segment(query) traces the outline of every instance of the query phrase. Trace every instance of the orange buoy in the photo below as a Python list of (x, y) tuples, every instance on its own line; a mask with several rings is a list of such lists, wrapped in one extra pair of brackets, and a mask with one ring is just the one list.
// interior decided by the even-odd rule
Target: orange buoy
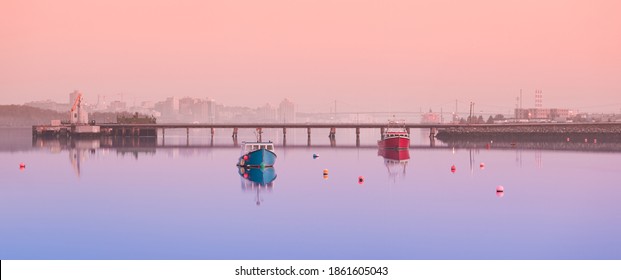
[(480, 169), (484, 169), (485, 167), (485, 165), (482, 161), (480, 164)]
[(359, 176), (358, 178), (358, 182), (359, 184), (363, 184), (364, 182), (364, 177), (363, 176)]
[(19, 165), (20, 169), (24, 169), (26, 167), (25, 163), (20, 163)]
[(456, 172), (456, 167), (457, 166), (453, 165), (451, 167), (451, 172), (454, 173)]
[(328, 175), (326, 174), (324, 174), (323, 177), (324, 180), (327, 180), (328, 179)]
[(326, 176), (328, 175), (328, 169), (324, 169), (323, 171), (323, 175)]

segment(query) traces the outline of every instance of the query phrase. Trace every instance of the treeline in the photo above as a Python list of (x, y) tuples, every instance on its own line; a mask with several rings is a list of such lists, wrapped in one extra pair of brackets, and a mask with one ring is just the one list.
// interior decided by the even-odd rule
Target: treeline
[[(29, 127), (35, 125), (41, 125), (50, 124), (51, 120), (69, 121), (69, 112), (61, 112), (20, 105), (0, 105), (0, 127)], [(89, 114), (89, 120), (94, 120), (98, 123), (115, 123), (116, 119), (117, 113), (98, 113)]]

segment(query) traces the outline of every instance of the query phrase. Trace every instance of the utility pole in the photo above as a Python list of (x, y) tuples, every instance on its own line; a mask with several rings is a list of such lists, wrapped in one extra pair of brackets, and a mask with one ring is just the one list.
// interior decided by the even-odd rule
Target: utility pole
[(472, 116), (474, 108), (474, 102), (470, 102), (470, 106), (469, 119), (469, 123), (472, 123)]

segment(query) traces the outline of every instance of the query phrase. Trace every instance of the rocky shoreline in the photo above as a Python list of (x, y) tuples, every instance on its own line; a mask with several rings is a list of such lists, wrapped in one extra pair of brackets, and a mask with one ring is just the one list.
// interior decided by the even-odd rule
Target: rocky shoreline
[(511, 126), (513, 125), (493, 126), (468, 126), (447, 128), (439, 130), (436, 135), (436, 139), (446, 142), (461, 140), (492, 141), (535, 141), (574, 142), (621, 142), (621, 123), (597, 123), (595, 124), (555, 125)]

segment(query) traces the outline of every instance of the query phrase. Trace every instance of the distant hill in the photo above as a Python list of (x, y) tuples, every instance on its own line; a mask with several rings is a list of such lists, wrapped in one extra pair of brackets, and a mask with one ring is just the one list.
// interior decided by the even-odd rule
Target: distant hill
[[(0, 127), (30, 127), (34, 125), (39, 125), (50, 124), (50, 120), (69, 120), (69, 112), (64, 113), (51, 110), (42, 109), (21, 105), (0, 105)], [(102, 122), (111, 123), (116, 122), (117, 113), (94, 113), (89, 115), (89, 120), (94, 120), (98, 123), (104, 123)]]

